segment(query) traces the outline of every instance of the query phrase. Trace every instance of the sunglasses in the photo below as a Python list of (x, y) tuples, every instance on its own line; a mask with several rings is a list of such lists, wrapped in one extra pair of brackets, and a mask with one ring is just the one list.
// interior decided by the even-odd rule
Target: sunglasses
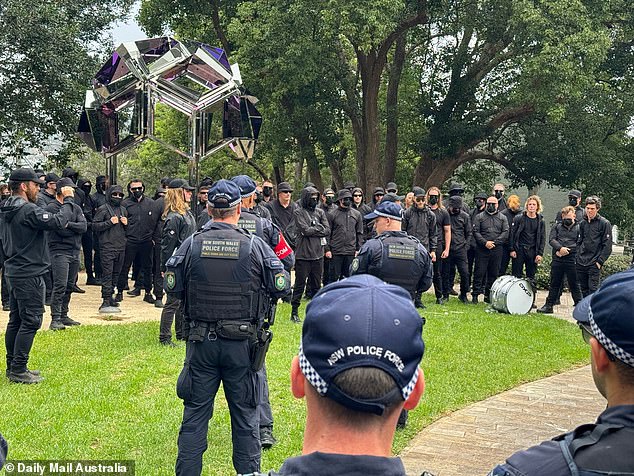
[(390, 189), (386, 191), (389, 193), (396, 193), (396, 189)]
[(362, 195), (360, 194), (353, 194), (353, 197), (362, 197)]
[(134, 191), (143, 191), (143, 187), (131, 187), (131, 190)]
[(289, 191), (280, 191), (277, 193), (280, 193), (289, 194), (293, 192)]
[(425, 198), (424, 200), (424, 197), (415, 197), (415, 201), (418, 202), (424, 202)]
[[(583, 340), (589, 345), (590, 343), (590, 339), (594, 337), (595, 337), (586, 326), (580, 323), (578, 323), (579, 328), (580, 327), (582, 335)], [(616, 359), (611, 353), (604, 348), (607, 354), (610, 361), (614, 362)]]
[(373, 196), (378, 197), (382, 197), (385, 195), (383, 194), (376, 194)]
[(504, 193), (504, 190), (494, 190), (494, 193), (501, 192), (499, 193)]

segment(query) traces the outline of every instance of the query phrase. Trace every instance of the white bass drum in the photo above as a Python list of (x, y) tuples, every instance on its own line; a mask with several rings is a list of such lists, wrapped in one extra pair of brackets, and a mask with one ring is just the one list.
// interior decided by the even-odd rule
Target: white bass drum
[(532, 285), (528, 280), (507, 275), (498, 278), (491, 287), (490, 294), (490, 303), (495, 310), (510, 314), (526, 314), (531, 310), (535, 297), (535, 293)]

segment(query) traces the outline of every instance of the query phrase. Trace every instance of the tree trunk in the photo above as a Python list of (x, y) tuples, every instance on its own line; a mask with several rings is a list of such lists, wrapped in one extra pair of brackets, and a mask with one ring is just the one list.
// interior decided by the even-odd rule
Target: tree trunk
[(310, 138), (306, 127), (300, 127), (297, 131), (297, 138), (301, 156), (302, 158), (301, 162), (305, 162), (306, 163), (309, 180), (314, 183), (316, 188), (320, 191), (323, 191), (323, 183), (320, 170), (318, 158), (317, 158), (313, 141)]
[(281, 169), (279, 165), (274, 165), (273, 167), (275, 183), (276, 185), (284, 181), (284, 171), (282, 170)]
[(333, 182), (336, 190), (342, 190), (344, 181), (341, 170), (341, 164), (347, 155), (348, 151), (345, 147), (341, 147), (337, 158), (334, 154), (328, 154), (332, 156), (327, 160), (331, 173)]
[(394, 54), (394, 58), (390, 70), (386, 101), (386, 138), (385, 153), (384, 176), (386, 182), (391, 181), (395, 181), (396, 167), (396, 163), (398, 155), (398, 120), (399, 116), (398, 103), (398, 92), (400, 81), (405, 59), (406, 33), (402, 33), (397, 39)]
[(430, 154), (424, 154), (417, 165), (414, 178), (414, 185), (422, 186), (426, 190), (433, 186), (442, 187), (442, 185), (464, 161), (459, 157), (453, 157), (440, 160), (434, 160), (430, 158)]

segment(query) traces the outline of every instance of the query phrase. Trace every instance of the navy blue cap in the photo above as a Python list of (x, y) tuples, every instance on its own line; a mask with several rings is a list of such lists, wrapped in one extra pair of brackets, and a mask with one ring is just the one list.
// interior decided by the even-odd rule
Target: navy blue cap
[(394, 202), (388, 201), (381, 201), (376, 207), (374, 211), (369, 214), (365, 215), (365, 219), (369, 220), (374, 219), (380, 216), (400, 221), (402, 220), (402, 207)]
[(231, 177), (231, 181), (235, 183), (240, 189), (242, 198), (247, 198), (255, 194), (257, 185), (252, 178), (247, 175), (239, 175), (232, 178)]
[(631, 313), (634, 308), (634, 268), (612, 275), (605, 280), (597, 291), (585, 298), (574, 307), (573, 316), (577, 321), (587, 327), (593, 335), (605, 349), (625, 364), (634, 367), (634, 320)]
[[(399, 286), (388, 284), (371, 275), (361, 274), (326, 286), (316, 294), (308, 305), (303, 325), (299, 356), (300, 367), (304, 376), (320, 395), (331, 398), (347, 408), (381, 415), (386, 406), (395, 401), (395, 396), (406, 400), (414, 389), (419, 373), (419, 365), (423, 356), (425, 347), (422, 337), (423, 321), (414, 306), (408, 292)], [(333, 383), (335, 378), (340, 372), (357, 367), (373, 367), (383, 370), (393, 378), (397, 388), (383, 397), (369, 400), (350, 397)]]
[(224, 179), (220, 179), (211, 186), (208, 192), (208, 202), (211, 207), (219, 209), (228, 208), (232, 208), (241, 202), (241, 195), (240, 188), (232, 181)]

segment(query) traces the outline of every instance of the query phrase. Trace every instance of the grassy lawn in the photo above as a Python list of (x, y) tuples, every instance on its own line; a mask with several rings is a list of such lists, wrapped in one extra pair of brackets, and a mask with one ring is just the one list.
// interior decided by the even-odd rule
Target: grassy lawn
[[(1, 421), (0, 430), (10, 443), (10, 458), (17, 459), (134, 459), (139, 475), (172, 474), (177, 451), (176, 441), (182, 412), (182, 404), (175, 394), (175, 384), (184, 356), (184, 348), (164, 348), (157, 344), (158, 322), (114, 326), (84, 326), (56, 333), (42, 332), (36, 337), (30, 367), (42, 370), (46, 380), (38, 386), (24, 386), (0, 382)], [(420, 407), (411, 413), (408, 427), (397, 434), (393, 450), (398, 453), (418, 430), (446, 413), (510, 388), (588, 362), (588, 352), (575, 325), (544, 315), (514, 316), (485, 312), (485, 305), (466, 306), (455, 301), (445, 306), (432, 305), (428, 294), (424, 338), (427, 345), (423, 365), (428, 385)], [(304, 420), (304, 405), (290, 396), (288, 371), (291, 358), (297, 352), (301, 327), (289, 323), (290, 305), (280, 305), (274, 330), (275, 335), (267, 363), (278, 445), (263, 454), (262, 469), (278, 468), (287, 456), (300, 454)], [(215, 414), (210, 424), (209, 448), (205, 454), (203, 474), (232, 474), (230, 423), (224, 396), (220, 393), (216, 400)]]

